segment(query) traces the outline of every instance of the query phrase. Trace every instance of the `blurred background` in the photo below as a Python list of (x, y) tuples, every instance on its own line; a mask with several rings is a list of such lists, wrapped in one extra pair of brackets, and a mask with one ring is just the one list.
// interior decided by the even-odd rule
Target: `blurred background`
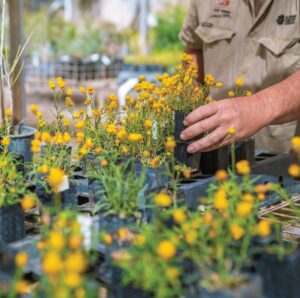
[[(31, 103), (38, 104), (46, 115), (51, 98), (51, 93), (48, 87), (48, 80), (61, 75), (66, 81), (68, 86), (74, 89), (74, 99), (78, 98), (78, 104), (83, 103), (76, 91), (79, 86), (91, 85), (95, 88), (97, 100), (100, 104), (111, 91), (117, 93), (121, 98), (132, 89), (139, 75), (143, 74), (151, 81), (155, 80), (155, 74), (170, 71), (178, 63), (183, 47), (179, 40), (178, 35), (188, 8), (189, 0), (59, 0), (22, 0), (18, 2), (19, 7), (8, 7), (7, 10), (19, 10), (15, 17), (19, 23), (19, 34), (12, 33), (12, 22), (5, 22), (6, 32), (11, 32), (11, 38), (21, 39), (26, 45), (24, 51), (24, 89), (21, 109), (27, 124), (34, 125), (34, 119), (30, 119), (28, 111)], [(5, 34), (4, 40), (9, 49), (9, 34)]]

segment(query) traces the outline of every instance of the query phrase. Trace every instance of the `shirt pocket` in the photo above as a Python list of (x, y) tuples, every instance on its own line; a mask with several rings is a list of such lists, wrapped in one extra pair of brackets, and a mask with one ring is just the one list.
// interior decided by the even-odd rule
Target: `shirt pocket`
[(207, 28), (202, 26), (198, 26), (195, 31), (195, 32), (200, 38), (204, 43), (208, 44), (212, 44), (217, 42), (218, 41), (230, 40), (235, 34), (236, 33), (232, 30), (228, 30), (220, 28), (216, 28), (212, 27), (213, 28)]
[(276, 81), (279, 81), (285, 78), (299, 69), (300, 69), (300, 36), (298, 37), (292, 37), (284, 39), (281, 39), (269, 37), (262, 37), (257, 41), (260, 47), (259, 51), (265, 63), (265, 70), (267, 75), (272, 77), (276, 77)]

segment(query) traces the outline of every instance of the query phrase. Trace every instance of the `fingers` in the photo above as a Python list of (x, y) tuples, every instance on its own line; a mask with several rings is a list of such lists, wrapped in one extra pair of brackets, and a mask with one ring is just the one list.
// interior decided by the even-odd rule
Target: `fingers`
[(207, 131), (209, 131), (215, 129), (218, 125), (218, 118), (213, 116), (202, 120), (190, 126), (181, 133), (180, 138), (183, 140), (188, 140), (201, 134)]
[(187, 150), (189, 153), (202, 152), (210, 151), (211, 149), (209, 148), (218, 148), (227, 136), (228, 136), (227, 131), (222, 128), (217, 128), (206, 136), (197, 141), (190, 144)]
[(217, 103), (214, 103), (200, 107), (192, 112), (185, 118), (184, 122), (183, 122), (185, 126), (189, 126), (197, 122), (212, 116), (217, 113), (218, 108), (217, 107)]

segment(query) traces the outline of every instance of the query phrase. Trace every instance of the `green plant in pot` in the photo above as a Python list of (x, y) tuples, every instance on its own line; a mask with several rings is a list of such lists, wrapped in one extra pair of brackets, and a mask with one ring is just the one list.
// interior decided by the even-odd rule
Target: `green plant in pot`
[[(9, 143), (8, 137), (4, 137), (1, 142), (4, 148), (4, 152), (0, 156), (0, 239), (6, 243), (12, 242), (23, 238), (25, 234), (24, 214), (21, 205), (22, 199), (27, 197), (26, 202), (30, 195), (28, 188), (28, 186), (22, 173), (19, 172), (14, 157), (6, 150)], [(23, 205), (27, 207), (27, 204)]]
[(95, 212), (100, 214), (100, 230), (104, 230), (109, 233), (115, 233), (120, 228), (124, 226), (140, 224), (142, 220), (142, 213), (145, 208), (146, 200), (142, 192), (144, 185), (144, 174), (142, 173), (137, 177), (135, 172), (133, 169), (133, 161), (129, 159), (128, 161), (116, 163), (103, 159), (101, 162), (101, 167), (91, 175), (92, 177), (100, 182), (103, 188), (103, 193), (96, 205), (94, 211)]

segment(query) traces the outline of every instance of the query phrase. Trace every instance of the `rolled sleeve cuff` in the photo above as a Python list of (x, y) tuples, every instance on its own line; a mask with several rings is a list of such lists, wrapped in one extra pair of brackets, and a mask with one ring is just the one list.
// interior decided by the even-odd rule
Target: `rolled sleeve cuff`
[(183, 28), (179, 34), (179, 38), (188, 50), (189, 49), (202, 49), (202, 41), (194, 32), (191, 28), (188, 31), (187, 28)]

